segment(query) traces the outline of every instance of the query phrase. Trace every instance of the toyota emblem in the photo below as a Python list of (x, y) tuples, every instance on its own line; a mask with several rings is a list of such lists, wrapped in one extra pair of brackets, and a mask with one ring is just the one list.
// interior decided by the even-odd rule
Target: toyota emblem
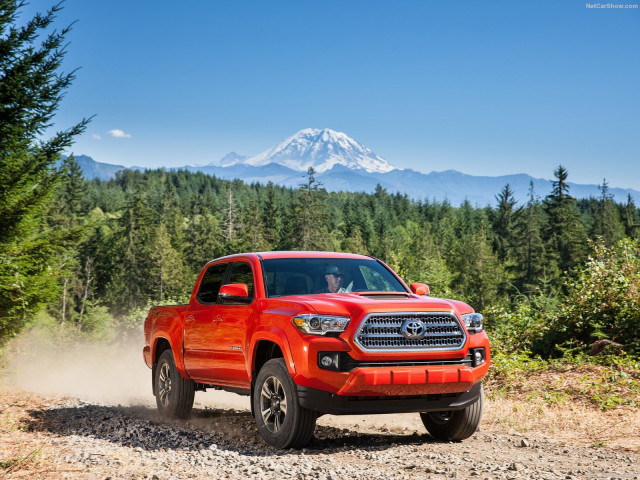
[(412, 319), (408, 319), (404, 321), (401, 327), (401, 331), (404, 337), (411, 340), (423, 339), (426, 329), (425, 325), (419, 320)]

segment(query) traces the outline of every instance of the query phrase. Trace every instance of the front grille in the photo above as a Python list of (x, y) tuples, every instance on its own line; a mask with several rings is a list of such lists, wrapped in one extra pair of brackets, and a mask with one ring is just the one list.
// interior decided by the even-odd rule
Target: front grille
[[(464, 330), (454, 313), (444, 312), (411, 312), (409, 313), (379, 313), (369, 314), (362, 323), (355, 337), (356, 342), (364, 351), (423, 351), (456, 350), (462, 348), (466, 339)], [(414, 326), (413, 330), (401, 328), (408, 323)], [(417, 335), (410, 335), (418, 332), (422, 332)]]

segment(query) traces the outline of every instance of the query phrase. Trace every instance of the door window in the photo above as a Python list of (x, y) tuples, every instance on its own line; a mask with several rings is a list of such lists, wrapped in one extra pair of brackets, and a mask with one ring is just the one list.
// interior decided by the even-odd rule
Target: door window
[(221, 285), (223, 284), (228, 264), (224, 263), (222, 264), (216, 264), (209, 267), (203, 276), (196, 298), (201, 303), (209, 304), (216, 303), (218, 299), (218, 293)]
[(254, 292), (254, 283), (252, 269), (250, 264), (245, 262), (235, 262), (233, 265), (232, 271), (228, 281), (226, 283), (232, 284), (239, 283), (246, 284), (248, 288), (248, 297), (253, 300)]

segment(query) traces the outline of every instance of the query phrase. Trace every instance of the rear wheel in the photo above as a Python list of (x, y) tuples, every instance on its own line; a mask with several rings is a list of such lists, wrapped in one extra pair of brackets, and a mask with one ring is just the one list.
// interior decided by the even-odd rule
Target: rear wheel
[(307, 444), (313, 435), (315, 428), (317, 413), (300, 406), (295, 385), (282, 358), (276, 358), (266, 362), (259, 372), (256, 379), (253, 396), (253, 410), (259, 432), (267, 444), (280, 448), (300, 448)]
[(195, 391), (195, 385), (193, 381), (184, 378), (178, 371), (175, 364), (171, 350), (166, 350), (160, 355), (155, 372), (155, 391), (157, 408), (163, 416), (171, 418), (188, 418), (193, 406)]
[(435, 438), (439, 440), (456, 441), (460, 441), (468, 438), (475, 433), (478, 427), (482, 416), (483, 406), (483, 390), (481, 389), (478, 401), (461, 410), (436, 412), (421, 412), (420, 415), (423, 423), (430, 434)]

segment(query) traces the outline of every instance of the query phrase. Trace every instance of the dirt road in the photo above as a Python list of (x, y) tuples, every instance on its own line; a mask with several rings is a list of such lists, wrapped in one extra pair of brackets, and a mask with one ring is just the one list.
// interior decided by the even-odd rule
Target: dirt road
[[(198, 404), (189, 421), (167, 421), (160, 418), (151, 404), (135, 406), (110, 406), (66, 397), (10, 391), (5, 389), (0, 392), (0, 478), (62, 479), (244, 479), (248, 478), (291, 479), (448, 479), (452, 478), (505, 479), (640, 479), (640, 452), (565, 443), (539, 435), (525, 435), (496, 431), (491, 422), (473, 437), (461, 443), (442, 443), (430, 438), (415, 415), (356, 417), (322, 417), (311, 444), (304, 450), (279, 450), (266, 446), (261, 440), (248, 410), (228, 407), (215, 408)], [(493, 408), (490, 400), (486, 409)]]

